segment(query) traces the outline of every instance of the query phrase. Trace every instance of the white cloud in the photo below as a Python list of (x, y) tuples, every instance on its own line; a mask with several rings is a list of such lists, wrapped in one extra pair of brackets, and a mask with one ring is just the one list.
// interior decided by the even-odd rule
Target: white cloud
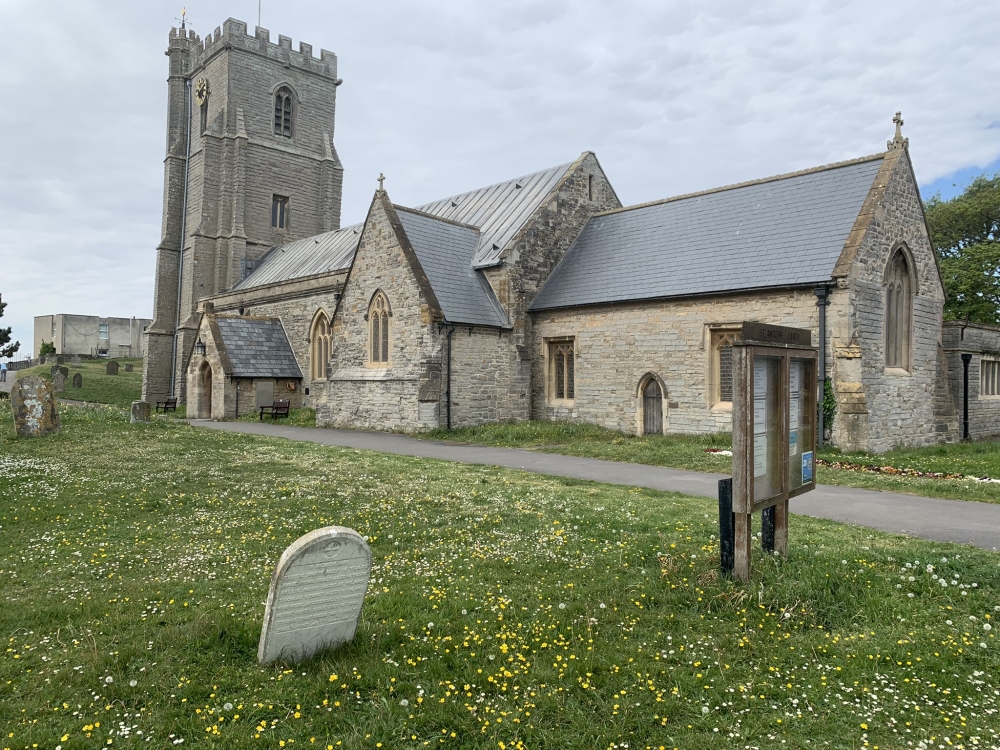
[[(493, 2), (280, 3), (263, 0), (263, 25), (271, 30), (337, 52), (344, 85), (338, 91), (337, 147), (346, 167), (344, 222), (362, 219), (380, 170), (395, 201), (414, 204), (574, 159), (584, 149), (594, 149), (627, 204), (877, 152), (892, 133), (891, 114), (902, 109), (918, 178), (924, 183), (1000, 157), (1000, 103), (993, 91), (1000, 69), (994, 46), (1000, 27), (1000, 5), (978, 2), (830, 2), (708, 3), (497, 0)], [(178, 12), (174, 2), (84, 2), (9, 0), (4, 4), (8, 33), (0, 53), (0, 129), (5, 147), (5, 166), (0, 178), (0, 292), (10, 305), (3, 320), (30, 349), (32, 316), (56, 311), (146, 316), (151, 311), (153, 264), (160, 231), (167, 32)], [(193, 27), (205, 35), (231, 15), (255, 24), (257, 3), (208, 0), (190, 8)]]

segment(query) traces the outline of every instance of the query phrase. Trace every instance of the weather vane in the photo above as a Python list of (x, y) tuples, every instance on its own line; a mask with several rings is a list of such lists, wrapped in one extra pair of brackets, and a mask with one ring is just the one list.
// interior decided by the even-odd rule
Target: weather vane
[(186, 27), (186, 7), (182, 7), (181, 16), (179, 19), (174, 19), (180, 21), (180, 29), (185, 31)]

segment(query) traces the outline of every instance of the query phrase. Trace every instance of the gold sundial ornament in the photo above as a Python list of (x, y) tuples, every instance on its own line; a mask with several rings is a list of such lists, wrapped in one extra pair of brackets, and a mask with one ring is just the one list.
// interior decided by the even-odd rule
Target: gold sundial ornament
[(198, 105), (202, 105), (207, 101), (209, 93), (209, 87), (207, 79), (201, 78), (197, 80), (195, 87), (195, 95)]

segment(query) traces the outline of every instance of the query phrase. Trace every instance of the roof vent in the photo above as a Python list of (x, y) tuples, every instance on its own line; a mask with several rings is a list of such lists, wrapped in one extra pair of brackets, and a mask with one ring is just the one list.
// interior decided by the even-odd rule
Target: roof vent
[(359, 232), (360, 231), (356, 228), (353, 229), (353, 234), (357, 235)]
[(495, 243), (492, 246), (492, 250), (496, 251), (500, 250), (500, 246)]
[(454, 207), (458, 207), (458, 204), (455, 200), (451, 201), (451, 206)]
[(314, 243), (317, 244), (319, 244), (319, 242), (318, 238), (316, 239), (314, 239)]
[(523, 187), (523, 186), (520, 182), (516, 182), (518, 183), (515, 183), (515, 189), (522, 189)]

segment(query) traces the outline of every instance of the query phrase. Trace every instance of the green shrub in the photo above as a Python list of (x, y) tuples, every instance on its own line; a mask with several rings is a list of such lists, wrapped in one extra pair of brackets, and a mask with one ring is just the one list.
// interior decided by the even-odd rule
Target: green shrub
[(39, 352), (39, 357), (43, 357), (50, 354), (57, 354), (56, 349), (53, 342), (46, 342), (43, 340), (40, 347)]

